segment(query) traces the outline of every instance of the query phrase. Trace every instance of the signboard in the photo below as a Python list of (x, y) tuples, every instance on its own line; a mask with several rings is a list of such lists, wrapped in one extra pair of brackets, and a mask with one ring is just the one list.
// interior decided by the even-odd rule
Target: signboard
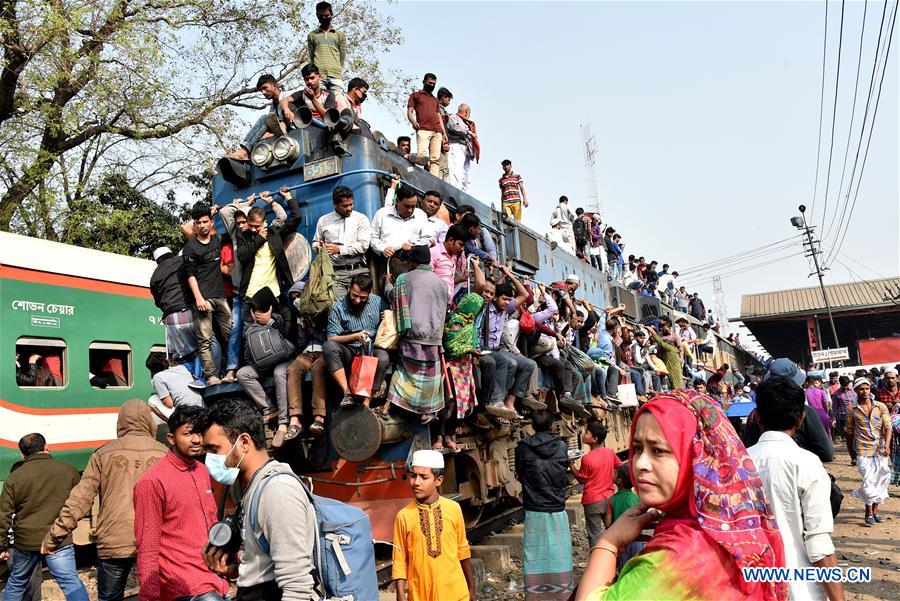
[(342, 172), (340, 157), (334, 156), (325, 159), (305, 164), (304, 167), (304, 181), (307, 182), (326, 177), (339, 174)]
[(849, 360), (849, 352), (847, 347), (840, 347), (842, 348), (831, 349), (827, 349), (819, 351), (812, 351), (812, 358), (814, 363), (823, 363), (832, 361)]

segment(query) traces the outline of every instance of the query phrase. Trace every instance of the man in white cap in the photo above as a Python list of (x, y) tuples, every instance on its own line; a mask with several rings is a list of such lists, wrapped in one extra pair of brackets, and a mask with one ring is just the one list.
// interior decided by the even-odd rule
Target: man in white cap
[(865, 504), (865, 524), (869, 526), (886, 521), (878, 512), (879, 504), (887, 499), (891, 472), (889, 456), (891, 445), (892, 430), (889, 411), (886, 405), (872, 398), (870, 381), (864, 377), (854, 379), (853, 387), (858, 397), (856, 406), (851, 407), (847, 422), (846, 431), (853, 434), (858, 468), (863, 480), (861, 486), (852, 492), (853, 496), (861, 499)]
[(551, 244), (555, 243), (559, 247), (565, 249), (566, 241), (561, 226), (561, 221), (557, 218), (551, 218), (550, 223), (551, 229), (547, 235), (547, 239)]
[(476, 597), (473, 572), (470, 563), (471, 552), (466, 536), (464, 519), (459, 504), (441, 496), (438, 490), (443, 481), (444, 457), (439, 451), (422, 450), (414, 452), (409, 472), (409, 479), (415, 499), (397, 514), (394, 527), (392, 578), (395, 582), (397, 601), (474, 601)]

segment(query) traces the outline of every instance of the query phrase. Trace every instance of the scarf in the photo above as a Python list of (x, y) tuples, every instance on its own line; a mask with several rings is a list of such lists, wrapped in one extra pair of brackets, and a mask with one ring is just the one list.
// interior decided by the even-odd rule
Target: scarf
[[(680, 466), (678, 480), (672, 498), (656, 509), (679, 517), (697, 520), (705, 535), (723, 548), (734, 559), (737, 571), (744, 567), (770, 567), (785, 566), (783, 544), (774, 516), (766, 498), (762, 482), (744, 446), (725, 416), (712, 399), (692, 391), (675, 390), (658, 395), (639, 409), (632, 424), (631, 435), (633, 441), (636, 422), (642, 413), (649, 412), (656, 418)], [(765, 584), (765, 599), (787, 599), (787, 587), (784, 583)], [(632, 445), (629, 462), (632, 479), (635, 480)]]
[(444, 330), (444, 345), (448, 359), (457, 359), (478, 346), (475, 322), (484, 304), (484, 299), (480, 294), (470, 293), (462, 297), (448, 320)]
[(460, 118), (467, 126), (473, 135), (472, 142), (472, 147), (473, 155), (477, 164), (480, 159), (480, 145), (479, 141), (477, 137), (477, 129), (474, 121), (464, 118), (460, 116)]
[[(393, 290), (394, 300), (394, 310), (397, 327), (398, 335), (402, 337), (410, 331), (412, 327), (412, 323), (409, 300), (409, 288), (407, 282), (407, 272), (398, 276)], [(420, 264), (414, 269), (419, 270), (432, 271), (430, 264)]]

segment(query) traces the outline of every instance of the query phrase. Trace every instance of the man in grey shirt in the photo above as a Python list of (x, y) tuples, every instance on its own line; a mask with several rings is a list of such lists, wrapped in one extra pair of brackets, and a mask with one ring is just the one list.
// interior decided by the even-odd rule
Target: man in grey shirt
[[(212, 478), (228, 487), (237, 482), (241, 493), (243, 549), (238, 570), (237, 558), (224, 549), (207, 545), (203, 553), (206, 564), (213, 571), (227, 578), (237, 580), (238, 598), (247, 601), (309, 601), (315, 598), (312, 557), (317, 529), (314, 510), (299, 480), (293, 475), (288, 465), (269, 458), (262, 418), (257, 409), (242, 400), (231, 399), (218, 402), (194, 426), (195, 431), (203, 434), (203, 446), (207, 453), (206, 464)], [(262, 533), (269, 546), (268, 552), (261, 548), (257, 538)], [(250, 526), (251, 504), (255, 509), (254, 520), (256, 532)], [(254, 502), (258, 490), (260, 497)]]
[(200, 394), (188, 386), (195, 379), (188, 369), (182, 364), (173, 362), (167, 359), (163, 353), (150, 353), (145, 364), (151, 375), (151, 379), (155, 392), (148, 400), (154, 420), (158, 426), (164, 424), (174, 411), (175, 407), (188, 405), (204, 407), (204, 402)]

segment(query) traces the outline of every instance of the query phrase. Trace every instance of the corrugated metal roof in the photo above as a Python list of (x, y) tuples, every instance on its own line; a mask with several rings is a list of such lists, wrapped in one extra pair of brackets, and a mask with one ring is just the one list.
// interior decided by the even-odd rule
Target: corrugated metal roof
[[(763, 317), (771, 317), (815, 313), (826, 309), (820, 287), (810, 287), (746, 295), (742, 296), (740, 320), (757, 319)], [(898, 304), (900, 300), (892, 300), (900, 290), (900, 276), (866, 281), (826, 285), (826, 289), (833, 311), (842, 311), (873, 308)]]

